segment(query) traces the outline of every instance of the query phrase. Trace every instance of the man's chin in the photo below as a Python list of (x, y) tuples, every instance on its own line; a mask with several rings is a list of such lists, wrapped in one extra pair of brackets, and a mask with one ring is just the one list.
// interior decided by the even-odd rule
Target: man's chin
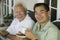
[(39, 24), (40, 23), (44, 22), (42, 20), (38, 20)]

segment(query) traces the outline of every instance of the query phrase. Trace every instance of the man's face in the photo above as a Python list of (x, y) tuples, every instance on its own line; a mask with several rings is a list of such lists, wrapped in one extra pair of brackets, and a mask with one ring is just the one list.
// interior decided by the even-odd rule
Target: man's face
[(46, 11), (44, 7), (45, 6), (39, 6), (35, 8), (35, 17), (38, 22), (43, 23), (49, 20), (49, 11)]
[(14, 11), (16, 18), (17, 18), (21, 21), (25, 18), (26, 14), (25, 15), (25, 10), (21, 7), (16, 7), (15, 6)]

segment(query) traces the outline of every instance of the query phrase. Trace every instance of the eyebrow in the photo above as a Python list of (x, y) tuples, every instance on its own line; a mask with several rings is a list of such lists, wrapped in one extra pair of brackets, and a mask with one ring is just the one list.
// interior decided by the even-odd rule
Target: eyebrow
[(45, 10), (40, 10), (43, 11), (47, 11)]

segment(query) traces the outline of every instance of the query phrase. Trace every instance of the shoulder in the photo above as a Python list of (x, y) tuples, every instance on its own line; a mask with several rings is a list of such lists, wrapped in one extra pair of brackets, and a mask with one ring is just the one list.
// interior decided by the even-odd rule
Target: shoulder
[(14, 18), (12, 22), (12, 23), (16, 23), (20, 21), (16, 18)]
[(46, 39), (53, 40), (57, 40), (58, 38), (59, 29), (58, 29), (56, 25), (55, 27), (55, 25), (51, 23), (48, 30), (46, 32), (47, 36), (46, 34)]
[(50, 29), (57, 30), (58, 30), (57, 26), (52, 23), (50, 25)]
[(55, 34), (59, 32), (59, 29), (56, 27), (58, 26), (56, 26), (52, 23), (51, 22), (50, 27), (48, 30), (49, 33), (54, 33)]
[(25, 20), (24, 19), (25, 23), (34, 24), (35, 23), (33, 19), (31, 19), (31, 18), (27, 13)]

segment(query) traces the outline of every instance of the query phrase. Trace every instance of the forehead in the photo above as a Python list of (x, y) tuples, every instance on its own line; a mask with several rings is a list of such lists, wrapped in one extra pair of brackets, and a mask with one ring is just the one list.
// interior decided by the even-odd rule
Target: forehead
[(16, 6), (16, 7), (13, 8), (15, 9), (24, 9), (24, 8), (20, 6)]
[(39, 11), (40, 10), (45, 10), (45, 7), (43, 6), (39, 6), (34, 9)]
[(22, 7), (16, 7), (15, 6), (14, 11), (24, 11), (24, 13), (26, 9)]
[(21, 9), (25, 9), (25, 7), (21, 4), (16, 4), (14, 7), (14, 9), (18, 9), (17, 8)]

